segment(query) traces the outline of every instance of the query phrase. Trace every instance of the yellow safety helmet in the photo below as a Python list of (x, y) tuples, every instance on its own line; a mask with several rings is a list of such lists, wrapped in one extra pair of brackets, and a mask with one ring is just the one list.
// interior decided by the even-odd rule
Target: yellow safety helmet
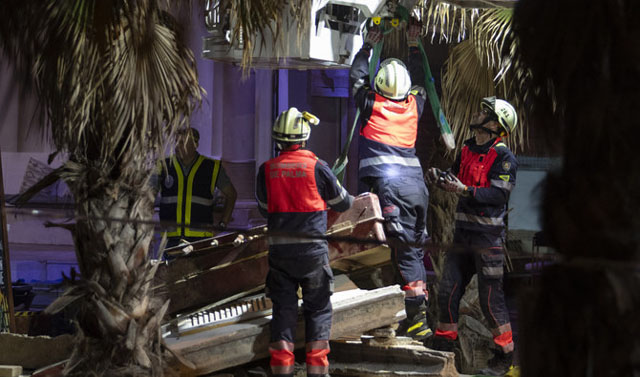
[(495, 96), (483, 98), (481, 104), (482, 107), (487, 109), (494, 113), (498, 122), (501, 126), (506, 134), (510, 134), (515, 132), (518, 120), (515, 108), (511, 104), (504, 100), (495, 98)]
[(388, 58), (382, 62), (374, 81), (376, 91), (385, 97), (394, 100), (402, 100), (406, 98), (411, 88), (411, 80), (407, 68), (401, 60), (394, 58)]
[(319, 124), (319, 119), (313, 115), (305, 111), (301, 112), (295, 107), (291, 107), (291, 108), (280, 113), (273, 126), (272, 131), (272, 138), (277, 141), (291, 143), (296, 143), (308, 140), (311, 132), (310, 124), (316, 125)]

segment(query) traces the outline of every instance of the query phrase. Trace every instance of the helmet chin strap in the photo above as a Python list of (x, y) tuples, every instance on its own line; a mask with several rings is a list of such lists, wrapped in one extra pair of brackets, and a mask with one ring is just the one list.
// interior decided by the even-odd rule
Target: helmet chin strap
[(470, 129), (472, 130), (479, 129), (491, 135), (502, 136), (502, 132), (493, 130), (486, 127), (485, 128), (485, 124), (490, 123), (488, 122), (495, 120), (488, 117), (481, 123), (476, 125), (472, 124), (470, 125)]

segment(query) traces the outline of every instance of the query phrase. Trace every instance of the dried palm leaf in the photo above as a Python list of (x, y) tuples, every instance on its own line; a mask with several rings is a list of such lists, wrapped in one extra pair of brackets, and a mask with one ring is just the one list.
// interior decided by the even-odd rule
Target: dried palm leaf
[(431, 33), (431, 42), (435, 40), (436, 35), (438, 35), (438, 42), (453, 43), (458, 43), (466, 39), (473, 25), (474, 20), (478, 17), (479, 13), (478, 9), (472, 9), (462, 8), (452, 4), (439, 0), (422, 0), (418, 3), (421, 10), (421, 18), (426, 27), (427, 31)]
[(507, 84), (508, 79), (495, 83), (496, 70), (487, 66), (471, 41), (467, 40), (453, 47), (443, 69), (442, 83), (443, 97), (443, 107), (448, 117), (456, 138), (456, 145), (461, 148), (465, 140), (473, 136), (469, 126), (473, 113), (480, 110), (481, 98), (494, 95), (509, 101), (515, 106), (519, 116), (518, 130), (507, 138), (509, 145), (516, 151), (523, 148), (527, 139), (526, 118), (522, 103), (513, 96)]
[(503, 68), (503, 53), (505, 46), (509, 47), (508, 36), (511, 31), (511, 21), (513, 12), (512, 9), (499, 8), (482, 12), (474, 24), (473, 32), (471, 34), (471, 38), (477, 50), (477, 54), (482, 57), (484, 64), (488, 67), (498, 70), (504, 74), (507, 70)]
[(465, 140), (472, 136), (468, 126), (471, 121), (471, 117), (474, 112), (478, 111), (481, 98), (495, 94), (495, 85), (492, 72), (482, 63), (477, 54), (475, 47), (470, 41), (466, 40), (452, 48), (443, 70), (442, 81), (443, 99), (442, 104), (456, 137), (456, 144), (459, 148)]
[[(102, 374), (162, 376), (157, 325), (164, 312), (158, 299), (138, 296), (141, 287), (147, 286), (155, 270), (144, 263), (152, 229), (147, 225), (136, 226), (101, 219), (118, 218), (148, 221), (153, 214), (148, 178), (155, 163), (155, 158), (162, 153), (178, 128), (185, 126), (192, 111), (199, 104), (203, 92), (198, 83), (193, 54), (183, 42), (179, 27), (167, 10), (174, 2), (155, 0), (60, 0), (24, 1), (8, 0), (2, 3), (7, 22), (0, 24), (0, 49), (16, 70), (23, 83), (34, 88), (43, 107), (55, 147), (70, 158), (59, 173), (74, 193), (78, 218), (73, 235), (82, 276), (89, 279), (78, 282), (51, 310), (60, 310), (70, 302), (80, 306), (78, 339), (67, 371), (74, 376)], [(148, 336), (136, 339), (137, 348), (127, 350), (125, 338), (132, 318), (146, 325)], [(148, 318), (155, 318), (153, 328), (148, 327)], [(94, 341), (97, 336), (105, 337), (99, 342)]]
[(259, 38), (261, 42), (260, 48), (264, 47), (267, 40), (271, 40), (277, 52), (282, 50), (283, 42), (279, 38), (282, 32), (283, 22), (283, 11), (288, 5), (288, 1), (284, 0), (273, 0), (269, 1), (255, 0), (228, 0), (230, 4), (231, 22), (234, 27), (232, 33), (232, 40), (238, 41), (243, 48), (242, 67), (249, 67), (251, 63), (257, 40)]

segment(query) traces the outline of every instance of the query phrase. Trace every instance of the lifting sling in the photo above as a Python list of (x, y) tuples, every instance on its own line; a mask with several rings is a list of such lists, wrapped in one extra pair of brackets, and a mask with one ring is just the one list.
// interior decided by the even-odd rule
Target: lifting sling
[[(450, 150), (455, 149), (455, 140), (453, 136), (452, 131), (442, 109), (435, 87), (435, 81), (433, 77), (425, 50), (420, 41), (418, 41), (418, 46), (423, 58), (423, 67), (425, 75), (425, 81), (424, 86), (428, 96), (431, 108), (441, 133), (442, 139), (446, 147)], [(381, 27), (383, 35), (382, 40), (373, 46), (372, 53), (369, 64), (369, 77), (371, 82), (374, 78), (378, 67), (384, 41), (384, 36), (390, 33), (393, 29), (399, 25), (399, 19), (408, 23), (409, 14), (406, 8), (398, 6), (396, 10), (396, 18), (388, 20), (383, 20), (379, 17), (373, 17), (366, 23), (372, 23)], [(358, 125), (360, 112), (358, 108), (346, 142), (343, 147), (340, 155), (333, 165), (332, 170), (342, 184), (343, 183), (346, 166), (348, 162), (348, 152), (355, 130)], [(388, 22), (392, 26), (388, 28), (385, 26)]]

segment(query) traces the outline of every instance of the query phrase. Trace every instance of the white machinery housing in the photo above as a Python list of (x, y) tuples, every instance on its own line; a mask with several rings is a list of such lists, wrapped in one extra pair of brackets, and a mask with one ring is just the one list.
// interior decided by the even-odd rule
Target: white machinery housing
[[(357, 0), (313, 0), (307, 29), (301, 34), (302, 38), (298, 39), (298, 23), (291, 17), (289, 8), (283, 9), (281, 30), (283, 34), (275, 46), (270, 35), (263, 40), (257, 34), (251, 63), (253, 67), (260, 68), (287, 69), (285, 68), (310, 69), (347, 68), (362, 45), (363, 41), (363, 30), (367, 19), (373, 16), (386, 16), (388, 12), (386, 8), (387, 3), (400, 3), (411, 9), (417, 1)], [(207, 2), (206, 23), (209, 34), (203, 38), (203, 57), (219, 61), (239, 64), (242, 60), (243, 46), (242, 35), (232, 40), (232, 33), (234, 26), (234, 17), (220, 8), (221, 0)]]

